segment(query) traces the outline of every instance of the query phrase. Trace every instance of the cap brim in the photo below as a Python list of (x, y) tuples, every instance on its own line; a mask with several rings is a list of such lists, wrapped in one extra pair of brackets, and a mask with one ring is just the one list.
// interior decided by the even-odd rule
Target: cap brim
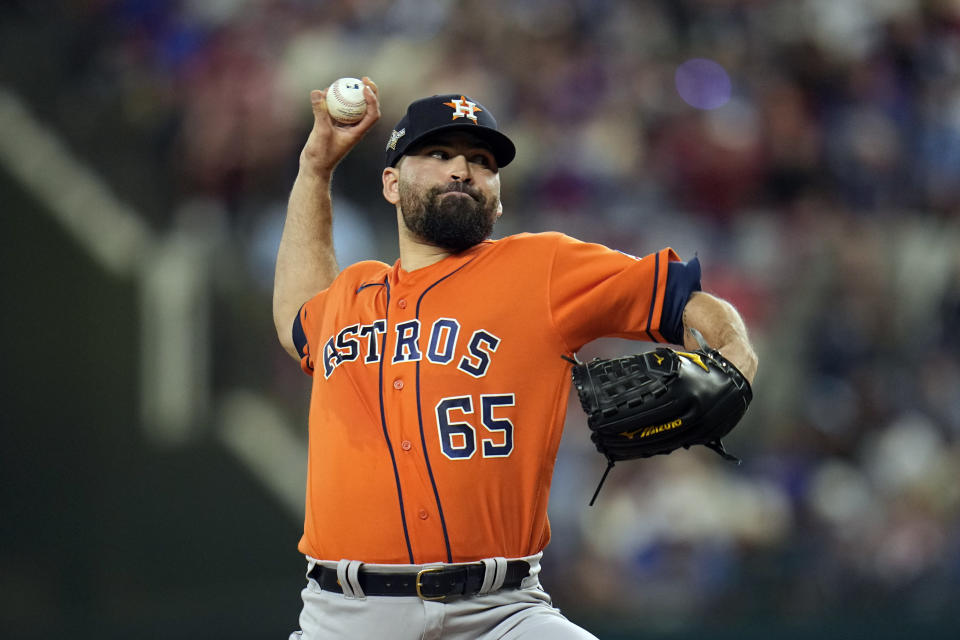
[(504, 134), (495, 129), (481, 125), (457, 123), (437, 127), (425, 132), (419, 136), (410, 140), (401, 148), (397, 149), (396, 154), (392, 161), (391, 166), (395, 166), (401, 157), (406, 154), (408, 150), (414, 147), (426, 139), (439, 133), (451, 131), (464, 131), (474, 134), (489, 145), (499, 168), (505, 167), (515, 158), (516, 150), (514, 143)]

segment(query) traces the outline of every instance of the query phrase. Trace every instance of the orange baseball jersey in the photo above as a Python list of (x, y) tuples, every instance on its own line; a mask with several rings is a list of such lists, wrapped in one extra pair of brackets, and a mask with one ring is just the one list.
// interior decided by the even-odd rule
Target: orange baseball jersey
[(660, 342), (681, 342), (681, 311), (691, 292), (699, 288), (700, 268), (696, 259), (684, 264), (669, 247), (642, 259), (557, 233), (520, 234), (482, 244), (413, 272), (371, 260), (350, 266), (301, 309), (293, 331), (304, 369), (313, 376), (309, 421), (309, 455), (304, 533), (298, 549), (322, 560), (352, 559), (372, 563), (466, 562), (491, 557), (523, 557), (543, 550), (550, 538), (547, 508), (553, 468), (564, 422), (570, 384), (570, 363), (562, 359), (597, 337), (614, 336)]

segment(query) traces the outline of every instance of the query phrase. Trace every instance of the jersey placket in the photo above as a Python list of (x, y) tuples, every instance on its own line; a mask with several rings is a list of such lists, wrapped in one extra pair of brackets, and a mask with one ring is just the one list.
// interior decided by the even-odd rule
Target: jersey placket
[[(419, 366), (423, 350), (420, 322), (417, 316), (417, 292), (400, 282), (392, 286), (387, 335), (383, 360), (383, 388), (385, 415), (390, 441), (393, 447), (395, 463), (403, 496), (405, 522), (413, 555), (411, 562), (420, 563), (448, 556), (440, 513), (430, 476), (424, 438), (420, 432), (419, 381)], [(423, 427), (429, 430), (429, 423)]]

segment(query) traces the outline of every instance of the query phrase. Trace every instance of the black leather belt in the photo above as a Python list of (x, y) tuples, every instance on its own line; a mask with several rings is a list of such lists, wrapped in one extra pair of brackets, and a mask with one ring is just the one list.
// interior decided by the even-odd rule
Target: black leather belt
[[(357, 580), (365, 595), (376, 596), (416, 596), (426, 600), (442, 600), (448, 597), (476, 595), (484, 583), (485, 565), (481, 563), (449, 566), (428, 567), (416, 572), (406, 573), (380, 573), (367, 570), (362, 566), (359, 570)], [(344, 593), (337, 578), (337, 570), (325, 567), (318, 564), (309, 573), (309, 577), (316, 581), (321, 589), (338, 593)], [(519, 587), (523, 579), (529, 575), (530, 565), (521, 559), (507, 562), (505, 578), (501, 589), (511, 589)]]

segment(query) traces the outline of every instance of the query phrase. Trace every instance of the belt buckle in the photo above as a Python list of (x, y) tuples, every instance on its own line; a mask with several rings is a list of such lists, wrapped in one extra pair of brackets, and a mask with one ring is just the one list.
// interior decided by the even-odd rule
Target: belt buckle
[(436, 601), (445, 599), (447, 595), (442, 595), (434, 597), (426, 596), (422, 593), (422, 587), (421, 578), (425, 573), (441, 571), (444, 567), (428, 567), (419, 571), (416, 576), (416, 595), (421, 599), (425, 601)]

